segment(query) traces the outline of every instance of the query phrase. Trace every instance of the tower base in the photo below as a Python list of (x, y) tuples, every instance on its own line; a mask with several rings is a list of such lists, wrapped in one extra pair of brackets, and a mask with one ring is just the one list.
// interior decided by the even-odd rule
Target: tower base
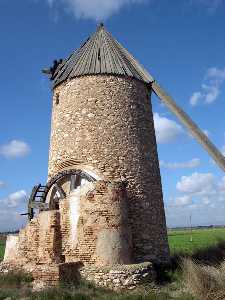
[(81, 262), (53, 264), (37, 264), (17, 265), (13, 263), (6, 263), (4, 262), (0, 264), (0, 273), (7, 273), (10, 271), (16, 272), (21, 270), (32, 275), (33, 280), (32, 285), (34, 291), (38, 291), (49, 288), (58, 286), (62, 284), (79, 285), (81, 281), (86, 281), (94, 284), (99, 287), (102, 287), (117, 291), (126, 290), (131, 290), (143, 285), (154, 282), (156, 275), (152, 263), (148, 262), (138, 264), (126, 265), (119, 265), (111, 267), (105, 267), (83, 266)]
[[(135, 261), (133, 253), (133, 244), (129, 221), (129, 210), (127, 206), (127, 200), (126, 185), (121, 182), (108, 182), (100, 180), (78, 189), (59, 203), (59, 209), (43, 211), (31, 220), (24, 229), (20, 230), (19, 235), (11, 235), (7, 237), (5, 256), (2, 266), (8, 266), (12, 269), (22, 268), (27, 272), (31, 273), (34, 279), (34, 289), (39, 289), (64, 283), (78, 283), (81, 278), (95, 283), (96, 285), (113, 289), (132, 289), (147, 282), (152, 282), (156, 278), (153, 266), (157, 261), (146, 262), (143, 255), (141, 262)], [(165, 262), (169, 256), (164, 256)]]

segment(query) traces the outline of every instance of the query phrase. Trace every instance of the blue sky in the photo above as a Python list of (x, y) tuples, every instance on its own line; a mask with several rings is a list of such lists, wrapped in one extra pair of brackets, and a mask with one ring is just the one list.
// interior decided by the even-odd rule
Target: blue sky
[[(51, 110), (51, 87), (47, 78), (41, 74), (41, 68), (51, 66), (53, 59), (66, 57), (86, 39), (96, 28), (97, 23), (103, 19), (107, 28), (145, 67), (162, 85), (209, 136), (221, 151), (225, 151), (225, 123), (224, 119), (225, 105), (225, 0), (82, 0), (28, 0), (16, 1), (0, 0), (0, 41), (1, 68), (0, 77), (1, 86), (0, 133), (0, 231), (19, 228), (25, 220), (18, 214), (25, 211), (26, 199), (33, 185), (39, 182), (46, 183)], [(169, 226), (187, 225), (190, 213), (194, 224), (225, 224), (225, 175), (205, 152), (160, 101), (154, 95), (152, 99), (160, 162), (167, 220)]]

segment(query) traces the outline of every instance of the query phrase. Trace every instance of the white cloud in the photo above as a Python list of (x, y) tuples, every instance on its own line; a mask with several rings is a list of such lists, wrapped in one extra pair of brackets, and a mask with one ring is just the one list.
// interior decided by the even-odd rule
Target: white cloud
[[(66, 11), (71, 13), (78, 19), (82, 18), (87, 19), (92, 19), (96, 21), (101, 21), (106, 19), (110, 17), (126, 6), (134, 4), (151, 3), (156, 1), (150, 0), (46, 0), (50, 8), (57, 7), (60, 12), (62, 5), (66, 10)], [(202, 4), (210, 10), (213, 11), (219, 7), (223, 0), (189, 0), (190, 2), (195, 3)], [(185, 4), (187, 0), (183, 1)]]
[(145, 2), (145, 1), (148, 2), (150, 0), (47, 0), (48, 3), (51, 8), (54, 4), (55, 4), (59, 3), (64, 4), (67, 9), (71, 12), (72, 12), (75, 17), (79, 19), (82, 18), (89, 19), (93, 19), (97, 21), (104, 20), (116, 13), (126, 5), (137, 4)]
[(200, 91), (194, 92), (190, 98), (190, 105), (195, 106), (201, 103), (210, 104), (216, 101), (221, 91), (221, 87), (225, 80), (225, 69), (221, 69), (214, 67), (213, 68), (209, 68), (206, 73), (203, 80)]
[(162, 161), (160, 161), (160, 166), (166, 168), (171, 169), (175, 169), (190, 168), (194, 168), (199, 166), (200, 164), (200, 159), (196, 158), (195, 158), (191, 160), (190, 161), (177, 163), (178, 162), (170, 163)]
[(23, 203), (24, 203), (27, 197), (27, 195), (26, 191), (22, 190), (19, 190), (19, 191), (9, 194), (6, 198), (2, 200), (3, 203), (9, 207), (17, 207)]
[(209, 68), (206, 75), (207, 78), (211, 78), (215, 80), (220, 82), (220, 83), (224, 81), (225, 79), (225, 68), (223, 69), (219, 69), (215, 67), (211, 67), (213, 68)]
[(17, 140), (13, 140), (6, 144), (0, 145), (0, 155), (1, 155), (7, 158), (13, 158), (22, 157), (28, 155), (30, 151), (30, 148), (28, 144), (22, 141)]
[(4, 182), (0, 180), (0, 188), (4, 188), (6, 186), (5, 182)]
[(158, 113), (154, 113), (154, 123), (156, 135), (156, 138), (158, 143), (168, 143), (174, 141), (183, 131), (181, 126), (177, 123), (176, 122), (165, 117), (160, 116)]
[(177, 190), (183, 194), (181, 195), (170, 198), (166, 205), (166, 209), (167, 221), (170, 226), (186, 226), (188, 222), (189, 216), (192, 215), (193, 219), (194, 225), (225, 224), (225, 217), (224, 213), (225, 207), (225, 176), (219, 179), (215, 177), (212, 173), (198, 173), (196, 172), (188, 176), (182, 176), (177, 185)]
[(180, 192), (191, 193), (202, 193), (202, 192), (213, 188), (214, 182), (214, 175), (211, 173), (200, 173), (196, 172), (189, 176), (182, 176), (180, 180), (177, 184), (176, 186), (177, 188)]
[(225, 191), (225, 175), (221, 180), (218, 185), (219, 190), (221, 191)]
[(200, 99), (202, 99), (202, 95), (201, 92), (194, 92), (191, 97), (190, 100), (190, 104), (193, 106), (197, 105)]
[(204, 101), (209, 104), (214, 102), (218, 97), (220, 92), (220, 89), (218, 84), (213, 85), (209, 86), (211, 85), (202, 84), (203, 96)]
[[(0, 232), (4, 232), (17, 230), (21, 228), (25, 225), (27, 221), (26, 222), (27, 217), (23, 216), (20, 215), (20, 212), (16, 211), (11, 209), (10, 211), (9, 209), (3, 210), (4, 209), (0, 210)], [(23, 212), (24, 212), (24, 210), (20, 210)]]
[(20, 190), (10, 194), (6, 197), (2, 199), (0, 199), (0, 232), (5, 231), (11, 230), (15, 230), (19, 228), (24, 225), (26, 221), (26, 217), (21, 216), (20, 213), (24, 212), (27, 210), (26, 205), (27, 207), (26, 201), (27, 203), (27, 195), (26, 191), (22, 190)]
[(183, 196), (177, 197), (173, 200), (174, 199), (170, 199), (170, 207), (180, 207), (192, 204), (192, 200), (190, 196), (189, 195), (185, 195)]
[(0, 232), (11, 230), (15, 230), (22, 227), (25, 223), (27, 218), (20, 215), (21, 212), (25, 212), (27, 210), (26, 205), (26, 199), (27, 195), (25, 191), (21, 190), (14, 193), (12, 193), (6, 197), (2, 199), (0, 199)]

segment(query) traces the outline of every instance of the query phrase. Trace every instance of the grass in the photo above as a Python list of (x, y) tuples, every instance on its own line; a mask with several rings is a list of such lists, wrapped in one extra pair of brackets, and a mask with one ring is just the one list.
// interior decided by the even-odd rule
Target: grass
[(3, 300), (8, 298), (12, 300), (18, 300), (22, 297), (27, 296), (31, 294), (31, 288), (30, 283), (31, 283), (33, 279), (30, 274), (25, 273), (21, 271), (12, 272), (12, 271), (5, 274), (0, 274), (0, 300)]
[(28, 288), (28, 285), (21, 288), (13, 286), (10, 288), (2, 287), (0, 282), (0, 300), (3, 300), (8, 297), (12, 300), (26, 299), (27, 300), (196, 300), (189, 295), (184, 294), (176, 297), (171, 297), (168, 293), (164, 292), (154, 292), (149, 289), (142, 289), (142, 291), (135, 292), (133, 291), (119, 292), (119, 293), (105, 289), (97, 287), (91, 284), (83, 282), (77, 286), (64, 286), (49, 289), (41, 292), (31, 292), (31, 289)]
[(0, 238), (0, 261), (3, 260), (4, 256), (5, 244), (5, 240)]
[[(211, 229), (193, 229), (191, 234), (190, 230), (169, 230), (168, 235), (170, 250), (172, 255), (178, 252), (184, 252), (189, 254), (193, 253), (196, 249), (201, 249), (206, 248), (210, 246), (215, 246), (218, 242), (218, 240), (225, 240), (225, 228), (213, 228)], [(190, 241), (191, 239), (191, 235), (192, 237), (192, 241)]]
[[(162, 270), (161, 277), (165, 276), (165, 280), (159, 281), (158, 285), (153, 290), (152, 286), (146, 286), (135, 292), (129, 291), (122, 293), (118, 293), (103, 289), (87, 283), (83, 283), (75, 287), (60, 287), (47, 290), (37, 293), (32, 293), (30, 287), (30, 277), (25, 274), (17, 274), (9, 273), (5, 275), (0, 275), (0, 300), (10, 297), (13, 300), (24, 298), (28, 300), (115, 300), (195, 300), (197, 299), (185, 293), (184, 284), (185, 275), (180, 266), (182, 258), (187, 257), (195, 261), (212, 266), (218, 264), (225, 259), (225, 228), (214, 228), (210, 229), (192, 229), (192, 241), (190, 241), (191, 233), (187, 230), (169, 230), (168, 235), (169, 243), (172, 256), (172, 263), (168, 270)], [(3, 257), (5, 244), (5, 239), (0, 237), (0, 261)]]
[(0, 274), (0, 287), (13, 287), (11, 286), (19, 287), (23, 286), (25, 283), (29, 283), (33, 280), (31, 275), (23, 272), (22, 271), (12, 272), (12, 271), (5, 274)]
[(186, 258), (183, 262), (183, 269), (184, 279), (186, 286), (191, 293), (196, 296), (197, 299), (202, 300), (225, 300), (225, 262), (224, 262), (217, 266), (211, 266), (199, 264), (194, 261)]

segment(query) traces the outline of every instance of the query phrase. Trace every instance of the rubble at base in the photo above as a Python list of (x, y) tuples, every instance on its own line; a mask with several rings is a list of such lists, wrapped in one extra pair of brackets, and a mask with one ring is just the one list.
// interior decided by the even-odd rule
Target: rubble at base
[(139, 286), (148, 282), (153, 282), (155, 278), (155, 272), (152, 263), (148, 262), (143, 263), (128, 265), (118, 265), (111, 268), (98, 268), (93, 266), (89, 267), (82, 268), (80, 271), (82, 277), (89, 281), (93, 282), (97, 285), (115, 290), (128, 289), (133, 289)]
[(147, 262), (138, 264), (126, 265), (119, 265), (111, 267), (112, 268), (106, 267), (82, 266), (81, 262), (73, 263), (47, 264), (34, 265), (30, 264), (18, 266), (17, 264), (1, 262), (0, 265), (0, 274), (6, 274), (9, 272), (23, 271), (32, 275), (33, 279), (32, 286), (34, 291), (39, 291), (51, 287), (57, 286), (60, 284), (71, 284), (75, 285), (79, 283), (80, 280), (85, 280), (93, 283), (98, 286), (108, 288), (113, 290), (134, 289), (139, 286), (154, 281), (155, 277), (155, 272), (151, 262)]

